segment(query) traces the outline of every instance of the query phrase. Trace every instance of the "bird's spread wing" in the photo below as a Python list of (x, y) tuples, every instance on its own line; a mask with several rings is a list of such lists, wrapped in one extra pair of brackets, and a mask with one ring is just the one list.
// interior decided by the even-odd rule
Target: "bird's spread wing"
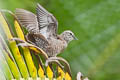
[(47, 38), (51, 36), (56, 36), (58, 23), (55, 17), (41, 6), (42, 5), (37, 4), (37, 9), (36, 7), (37, 11), (37, 15), (39, 30), (40, 28), (40, 33), (46, 37), (44, 38)]
[(18, 20), (19, 20), (21, 25), (27, 28), (28, 31), (31, 32), (35, 33), (39, 32), (38, 21), (37, 20), (37, 16), (31, 12), (28, 11), (23, 9), (16, 9), (15, 14)]

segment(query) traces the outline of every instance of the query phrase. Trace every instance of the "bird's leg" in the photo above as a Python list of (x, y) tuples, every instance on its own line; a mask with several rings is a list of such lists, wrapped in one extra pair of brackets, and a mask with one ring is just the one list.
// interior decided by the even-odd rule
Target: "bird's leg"
[(64, 58), (58, 57), (51, 57), (47, 59), (45, 65), (46, 63), (46, 66), (50, 63), (54, 62), (58, 64), (62, 69), (64, 68), (61, 64), (60, 62), (63, 62), (65, 65), (65, 67), (67, 71), (70, 75), (71, 77), (71, 70), (69, 64)]
[(53, 63), (55, 63), (63, 69), (65, 67), (62, 65), (61, 64), (58, 60), (52, 60), (51, 57), (47, 59), (45, 63), (45, 66), (49, 66), (51, 69), (54, 75), (53, 75), (55, 78), (55, 71), (53, 69), (53, 65), (52, 67)]
[(19, 46), (26, 47), (36, 52), (37, 53), (39, 53), (45, 57), (45, 59), (48, 59), (48, 57), (46, 53), (40, 48), (36, 46), (25, 41), (20, 39), (21, 38), (11, 38), (13, 39), (11, 39), (9, 40), (13, 40), (21, 42), (17, 45)]
[(49, 57), (46, 61), (45, 66), (49, 66), (51, 69), (53, 73), (54, 78), (55, 76), (55, 72), (53, 68), (53, 63), (55, 63), (61, 67), (63, 69), (64, 68), (63, 64), (62, 66), (58, 60), (50, 60)]

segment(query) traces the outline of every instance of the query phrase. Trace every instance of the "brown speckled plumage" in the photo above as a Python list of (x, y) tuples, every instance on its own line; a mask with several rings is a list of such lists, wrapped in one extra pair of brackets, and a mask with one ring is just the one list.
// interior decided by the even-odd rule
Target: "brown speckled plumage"
[(29, 32), (27, 36), (27, 39), (35, 45), (39, 47), (45, 51), (49, 57), (53, 57), (62, 52), (67, 46), (69, 42), (75, 39), (76, 39), (72, 31), (67, 30), (62, 33), (59, 35), (57, 34), (58, 24), (58, 23), (55, 17), (41, 6), (42, 5), (37, 4), (37, 6), (36, 11), (37, 11), (36, 15), (31, 12), (28, 11), (23, 9), (16, 9), (16, 12), (15, 13), (17, 18), (22, 26), (26, 27), (26, 28)]

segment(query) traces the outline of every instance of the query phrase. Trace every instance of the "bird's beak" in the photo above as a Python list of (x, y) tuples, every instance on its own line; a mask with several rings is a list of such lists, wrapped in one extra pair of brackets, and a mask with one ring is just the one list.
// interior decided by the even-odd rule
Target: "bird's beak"
[(74, 36), (73, 35), (74, 40), (78, 40), (78, 38)]

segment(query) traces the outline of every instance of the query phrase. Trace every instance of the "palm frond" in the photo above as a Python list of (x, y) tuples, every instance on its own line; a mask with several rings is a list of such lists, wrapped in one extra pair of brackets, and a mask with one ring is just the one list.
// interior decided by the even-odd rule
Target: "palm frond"
[[(3, 17), (3, 13), (0, 13), (0, 29), (4, 31), (1, 31), (0, 34), (0, 50), (1, 56), (0, 60), (1, 64), (0, 65), (1, 65), (0, 69), (3, 69), (4, 73), (4, 77), (7, 79), (11, 80), (12, 79), (20, 79), (20, 80), (24, 79), (33, 80), (31, 79), (44, 80), (64, 80), (62, 79), (68, 80), (72, 80), (72, 77), (69, 65), (69, 63), (65, 60), (59, 57), (58, 60), (63, 62), (65, 64), (66, 70), (63, 70), (59, 64), (58, 62), (54, 62), (59, 65), (56, 66), (57, 70), (56, 68), (57, 73), (55, 75), (54, 72), (55, 68), (53, 71), (49, 65), (45, 68), (47, 69), (45, 71), (43, 68), (45, 64), (41, 61), (43, 60), (39, 58), (36, 59), (38, 59), (40, 63), (36, 64), (38, 65), (38, 70), (36, 67), (33, 58), (31, 54), (31, 52), (28, 48), (24, 47), (18, 47), (16, 41), (12, 40), (15, 36), (13, 38), (13, 36), (10, 29), (12, 29), (8, 24), (7, 20), (6, 19), (4, 15)], [(16, 38), (17, 37), (20, 38), (20, 39), (25, 41), (26, 39), (25, 40), (24, 34), (19, 23), (13, 13), (12, 14), (13, 18), (14, 16), (14, 27), (17, 34)], [(44, 58), (48, 58), (46, 54), (42, 49), (38, 50), (35, 48), (33, 47), (29, 47), (32, 49), (38, 52), (39, 53), (43, 53), (45, 54)], [(81, 80), (81, 77), (78, 79)], [(22, 52), (21, 50), (22, 48)], [(56, 76), (58, 77), (55, 77)]]

